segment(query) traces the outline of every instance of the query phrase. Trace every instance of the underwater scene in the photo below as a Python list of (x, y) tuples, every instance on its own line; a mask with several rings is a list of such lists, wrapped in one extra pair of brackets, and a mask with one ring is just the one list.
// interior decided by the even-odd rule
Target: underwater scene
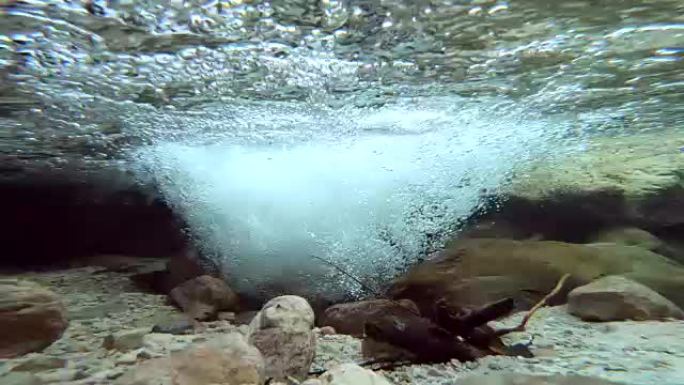
[(669, 385), (684, 385), (684, 0), (0, 0), (0, 337), (0, 385)]

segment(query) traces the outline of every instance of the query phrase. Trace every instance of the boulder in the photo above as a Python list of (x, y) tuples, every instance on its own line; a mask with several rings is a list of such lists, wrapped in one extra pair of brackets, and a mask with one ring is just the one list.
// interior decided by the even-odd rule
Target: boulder
[(264, 362), (259, 350), (248, 344), (244, 336), (238, 333), (232, 333), (218, 336), (208, 342), (192, 345), (181, 351), (172, 353), (170, 357), (165, 357), (149, 360), (132, 369), (116, 381), (116, 385), (211, 385), (215, 384), (228, 385), (261, 385), (265, 382), (264, 371)]
[(314, 311), (305, 299), (297, 296), (286, 295), (274, 298), (266, 303), (249, 325), (249, 341), (257, 347), (263, 355), (266, 363), (266, 377), (281, 380), (291, 377), (298, 379), (306, 379), (315, 354), (316, 340), (313, 330), (314, 322)]
[(198, 320), (206, 320), (215, 318), (219, 311), (233, 311), (237, 309), (239, 300), (237, 296), (223, 280), (206, 275), (191, 279), (185, 282), (173, 289), (169, 294), (172, 300), (187, 314), (191, 317)]
[(586, 245), (549, 241), (518, 241), (502, 239), (468, 239), (444, 250), (433, 258), (414, 267), (392, 284), (388, 292), (392, 298), (407, 298), (413, 300), (424, 315), (431, 315), (435, 301), (443, 297), (451, 306), (477, 306), (508, 297), (515, 299), (517, 309), (526, 310), (545, 295), (550, 292), (562, 275), (567, 273), (571, 275), (564, 289), (550, 304), (564, 303), (568, 291), (605, 275), (622, 275), (648, 286), (680, 306), (684, 305), (684, 266), (662, 256), (639, 247), (613, 244), (596, 244)]
[(0, 358), (10, 358), (20, 356), (27, 353), (40, 351), (59, 339), (68, 325), (68, 322), (65, 309), (60, 300), (59, 296), (47, 289), (35, 283), (29, 281), (13, 279), (1, 279), (0, 284)]
[(584, 286), (579, 287), (570, 292), (568, 299), (568, 312), (588, 321), (611, 321), (634, 320), (640, 321), (651, 320), (662, 320), (668, 318), (684, 319), (684, 312), (669, 300), (646, 286), (620, 276), (607, 276)]
[(384, 377), (370, 370), (353, 363), (345, 363), (337, 366), (325, 372), (319, 379), (323, 385), (391, 385), (392, 383)]
[(364, 327), (365, 323), (386, 315), (403, 314), (407, 312), (420, 313), (414, 301), (404, 299), (396, 301), (383, 299), (368, 300), (334, 305), (325, 310), (320, 324), (324, 326), (332, 326), (337, 333), (358, 336), (364, 335)]
[(548, 375), (536, 375), (520, 374), (509, 372), (499, 372), (499, 373), (472, 375), (455, 381), (455, 385), (618, 385), (617, 383), (602, 379), (576, 375), (564, 375), (560, 374)]

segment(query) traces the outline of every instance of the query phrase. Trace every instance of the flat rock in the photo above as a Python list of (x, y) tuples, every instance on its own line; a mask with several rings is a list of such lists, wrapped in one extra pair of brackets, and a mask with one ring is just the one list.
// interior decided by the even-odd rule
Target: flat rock
[(589, 321), (611, 321), (634, 320), (640, 321), (651, 320), (662, 320), (668, 318), (684, 319), (684, 312), (672, 302), (646, 286), (621, 276), (608, 276), (595, 281), (587, 285), (579, 287), (570, 292), (568, 299), (568, 311), (572, 314)]
[(20, 356), (26, 353), (40, 351), (50, 345), (62, 335), (68, 324), (65, 308), (62, 304), (59, 296), (51, 291), (35, 283), (29, 281), (13, 279), (0, 279), (0, 358), (8, 358)]
[(314, 358), (316, 347), (316, 338), (313, 331), (314, 321), (314, 311), (304, 298), (288, 295), (274, 298), (266, 303), (249, 325), (249, 341), (257, 347), (263, 355), (266, 363), (266, 376), (277, 380), (292, 377), (299, 379), (306, 378)]
[(223, 280), (205, 275), (188, 280), (175, 288), (169, 294), (172, 300), (187, 314), (191, 317), (198, 320), (207, 320), (215, 318), (219, 311), (234, 311), (238, 306), (238, 297)]
[(374, 299), (349, 303), (336, 304), (325, 310), (320, 324), (324, 326), (332, 326), (337, 333), (359, 336), (364, 335), (364, 326), (366, 322), (374, 320), (386, 315), (403, 314), (407, 312), (415, 313), (419, 314), (419, 310), (413, 301), (405, 299), (396, 301), (384, 299)]

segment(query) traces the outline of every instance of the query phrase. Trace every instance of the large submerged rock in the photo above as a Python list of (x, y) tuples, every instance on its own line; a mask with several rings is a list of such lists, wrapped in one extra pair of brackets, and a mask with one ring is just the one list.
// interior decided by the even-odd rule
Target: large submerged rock
[(568, 298), (568, 311), (572, 314), (589, 321), (611, 321), (634, 320), (640, 321), (653, 320), (661, 320), (669, 318), (684, 319), (684, 312), (670, 301), (646, 286), (620, 276), (607, 276), (584, 286), (579, 287), (570, 292)]
[(15, 279), (1, 279), (0, 284), (0, 358), (13, 358), (31, 352), (40, 351), (59, 339), (68, 325), (66, 311), (59, 297), (51, 291), (33, 282)]
[(388, 292), (394, 298), (406, 298), (414, 300), (424, 314), (430, 314), (436, 300), (444, 298), (453, 306), (477, 306), (507, 297), (515, 298), (518, 308), (526, 309), (539, 300), (553, 288), (562, 275), (570, 273), (571, 277), (557, 302), (565, 301), (564, 294), (575, 287), (586, 284), (600, 277), (608, 275), (622, 275), (648, 286), (680, 306), (684, 305), (684, 266), (660, 255), (639, 247), (610, 244), (583, 245), (551, 241), (519, 241), (500, 239), (471, 239), (462, 241), (439, 253), (436, 257), (417, 266), (395, 281)]

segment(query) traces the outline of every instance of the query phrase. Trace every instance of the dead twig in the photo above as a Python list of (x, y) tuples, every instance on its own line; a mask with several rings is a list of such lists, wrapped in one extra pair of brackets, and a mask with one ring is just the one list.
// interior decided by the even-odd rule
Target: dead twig
[(542, 307), (548, 304), (549, 300), (560, 292), (568, 278), (570, 277), (570, 274), (564, 274), (560, 279), (554, 289), (544, 297), (538, 303), (533, 306), (523, 318), (520, 324), (514, 327), (510, 328), (506, 328), (499, 330), (495, 331), (495, 335), (499, 337), (509, 333), (516, 332), (521, 332), (526, 330), (526, 326), (529, 321), (534, 314)]
[(339, 272), (351, 279), (357, 283), (365, 290), (379, 297), (381, 296), (379, 292), (367, 285), (361, 280), (345, 270), (334, 263), (321, 257), (316, 256), (311, 254), (311, 257), (318, 260), (323, 262), (337, 270)]

